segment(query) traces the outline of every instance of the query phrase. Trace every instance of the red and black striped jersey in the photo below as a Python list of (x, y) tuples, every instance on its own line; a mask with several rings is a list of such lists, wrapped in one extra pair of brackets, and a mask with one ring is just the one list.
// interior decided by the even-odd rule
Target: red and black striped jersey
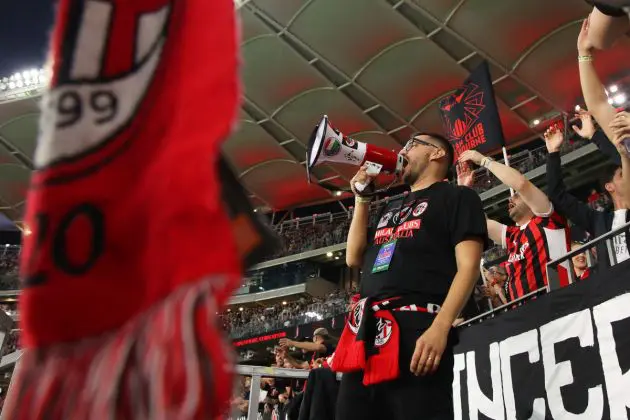
[(506, 267), (509, 278), (507, 288), (511, 300), (516, 299), (547, 285), (547, 263), (564, 255), (570, 250), (570, 232), (567, 221), (556, 212), (552, 210), (549, 216), (543, 215), (534, 216), (529, 222), (521, 226), (504, 226), (503, 245), (508, 251), (508, 260)]

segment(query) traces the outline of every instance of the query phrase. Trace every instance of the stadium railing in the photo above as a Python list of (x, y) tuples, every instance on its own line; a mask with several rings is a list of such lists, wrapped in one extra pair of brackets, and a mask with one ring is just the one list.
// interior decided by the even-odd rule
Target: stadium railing
[[(249, 399), (247, 420), (257, 420), (258, 416), (260, 393), (261, 378), (266, 377), (300, 379), (306, 379), (309, 375), (309, 371), (300, 369), (291, 369), (271, 367), (240, 365), (235, 365), (235, 374), (243, 376), (251, 376), (251, 381)], [(341, 374), (337, 374), (337, 378), (341, 380)]]
[(612, 238), (623, 233), (630, 236), (630, 222), (616, 229), (611, 231), (592, 240), (580, 247), (568, 253), (562, 257), (552, 261), (547, 264), (548, 282), (548, 286), (549, 290), (556, 290), (562, 287), (558, 266), (564, 262), (568, 262), (569, 266), (568, 274), (569, 278), (569, 283), (575, 283), (575, 273), (572, 258), (577, 255), (585, 252), (588, 266), (593, 268), (594, 264), (594, 259), (590, 251), (603, 242), (607, 243), (606, 244), (607, 251), (606, 255), (597, 255), (598, 260), (607, 259), (609, 266), (613, 266), (617, 264), (617, 260)]

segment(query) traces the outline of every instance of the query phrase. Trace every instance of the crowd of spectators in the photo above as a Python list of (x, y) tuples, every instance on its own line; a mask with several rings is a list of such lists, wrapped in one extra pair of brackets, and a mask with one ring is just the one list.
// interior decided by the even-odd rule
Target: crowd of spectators
[(17, 246), (5, 245), (4, 247), (0, 247), (0, 290), (15, 290), (19, 289), (18, 269), (19, 265), (19, 254), (20, 248)]
[(232, 340), (281, 329), (309, 323), (316, 321), (333, 317), (347, 311), (348, 302), (355, 291), (346, 291), (338, 290), (322, 298), (310, 296), (303, 296), (294, 301), (284, 301), (280, 303), (265, 306), (230, 308), (220, 314), (221, 324), (224, 330), (229, 333)]
[(6, 355), (14, 352), (18, 350), (20, 342), (19, 343), (20, 335), (20, 330), (14, 329), (8, 333), (5, 337), (5, 342), (2, 347), (1, 356), (5, 356)]
[[(340, 213), (335, 215), (330, 214), (304, 218), (284, 222), (275, 226), (276, 231), (281, 238), (284, 244), (283, 248), (271, 258), (286, 256), (345, 242), (351, 219), (350, 214)], [(530, 150), (524, 150), (508, 156), (509, 163), (523, 174), (545, 165), (547, 152), (545, 146)], [(500, 185), (500, 181), (484, 168), (477, 168), (473, 173), (473, 182), (471, 186), (476, 192), (481, 193)], [(564, 143), (561, 150), (561, 154), (566, 154), (586, 145), (589, 141), (578, 138)], [(370, 220), (373, 224), (383, 203), (397, 197), (390, 197), (374, 202), (371, 206)], [(606, 205), (606, 195), (602, 194), (599, 201), (593, 203), (594, 209), (603, 209)]]

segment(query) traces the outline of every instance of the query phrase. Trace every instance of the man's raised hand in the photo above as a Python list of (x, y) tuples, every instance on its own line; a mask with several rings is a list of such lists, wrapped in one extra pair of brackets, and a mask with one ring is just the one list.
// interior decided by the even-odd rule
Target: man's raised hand
[(543, 136), (545, 140), (547, 149), (549, 153), (558, 152), (564, 140), (564, 136), (562, 130), (555, 124), (546, 130)]
[(596, 128), (592, 116), (588, 111), (584, 110), (580, 110), (574, 115), (581, 120), (581, 128), (576, 125), (572, 125), (571, 127), (576, 134), (583, 138), (590, 140), (596, 132)]

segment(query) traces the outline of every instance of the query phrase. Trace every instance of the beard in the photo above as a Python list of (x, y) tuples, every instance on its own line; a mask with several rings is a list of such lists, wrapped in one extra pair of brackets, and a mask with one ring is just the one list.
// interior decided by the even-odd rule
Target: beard
[(412, 186), (418, 179), (420, 175), (419, 170), (409, 169), (404, 174), (402, 179), (403, 183), (409, 186)]
[(422, 173), (423, 169), (421, 164), (417, 160), (413, 164), (410, 162), (408, 163), (402, 176), (402, 180), (405, 185), (411, 186), (418, 181)]
[(525, 205), (521, 204), (516, 206), (509, 210), (509, 216), (513, 221), (518, 223), (520, 221), (525, 217), (526, 217), (529, 212), (529, 208)]

